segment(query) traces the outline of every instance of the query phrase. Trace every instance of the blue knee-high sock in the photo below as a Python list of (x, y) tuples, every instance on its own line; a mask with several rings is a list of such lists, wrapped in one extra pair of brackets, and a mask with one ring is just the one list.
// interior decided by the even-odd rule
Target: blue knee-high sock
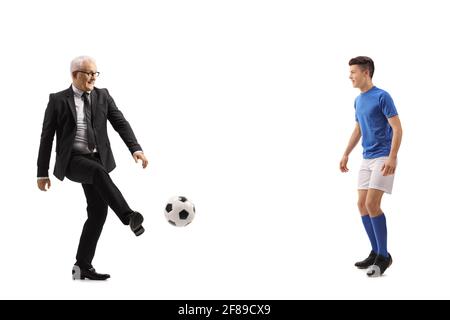
[(372, 224), (371, 219), (369, 215), (364, 215), (366, 216), (361, 216), (363, 224), (370, 241), (372, 247), (372, 251), (373, 251), (376, 253), (378, 253), (378, 249), (377, 242), (374, 230)]
[(386, 219), (384, 214), (379, 215), (379, 216), (371, 218), (372, 225), (374, 230), (378, 248), (378, 254), (379, 254), (385, 257), (388, 257), (387, 244), (387, 234)]

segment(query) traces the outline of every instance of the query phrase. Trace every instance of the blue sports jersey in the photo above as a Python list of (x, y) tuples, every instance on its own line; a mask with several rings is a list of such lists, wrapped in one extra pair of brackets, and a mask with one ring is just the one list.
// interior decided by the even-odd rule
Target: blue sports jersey
[(363, 155), (363, 159), (371, 159), (390, 155), (392, 136), (392, 129), (387, 119), (397, 115), (398, 114), (391, 96), (385, 91), (374, 86), (368, 91), (360, 94), (355, 100), (355, 114), (356, 120), (360, 125), (362, 137)]

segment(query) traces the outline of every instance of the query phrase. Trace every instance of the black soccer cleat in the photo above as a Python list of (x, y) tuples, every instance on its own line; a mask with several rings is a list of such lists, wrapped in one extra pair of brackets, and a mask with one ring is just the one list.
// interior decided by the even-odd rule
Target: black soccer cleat
[(371, 251), (368, 257), (365, 259), (361, 261), (355, 263), (355, 266), (360, 269), (366, 269), (370, 267), (370, 266), (374, 264), (377, 254), (373, 251)]
[(377, 256), (373, 265), (369, 267), (367, 272), (367, 276), (372, 277), (380, 277), (385, 272), (387, 268), (391, 266), (393, 260), (390, 254), (389, 253), (387, 258), (381, 255), (377, 255)]

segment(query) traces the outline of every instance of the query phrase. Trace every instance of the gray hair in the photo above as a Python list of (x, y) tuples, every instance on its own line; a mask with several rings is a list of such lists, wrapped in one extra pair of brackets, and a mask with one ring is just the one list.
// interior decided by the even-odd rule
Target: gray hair
[(94, 63), (95, 63), (95, 59), (89, 56), (78, 56), (71, 61), (70, 68), (70, 72), (72, 73), (75, 71), (80, 70), (82, 64), (86, 61), (90, 61)]

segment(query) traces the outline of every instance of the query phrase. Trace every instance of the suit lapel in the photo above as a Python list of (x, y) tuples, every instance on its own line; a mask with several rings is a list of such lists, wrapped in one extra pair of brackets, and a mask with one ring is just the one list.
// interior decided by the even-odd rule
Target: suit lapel
[(75, 108), (74, 93), (71, 85), (67, 91), (66, 89), (66, 97), (72, 114), (74, 118), (75, 123), (77, 122), (76, 107)]

